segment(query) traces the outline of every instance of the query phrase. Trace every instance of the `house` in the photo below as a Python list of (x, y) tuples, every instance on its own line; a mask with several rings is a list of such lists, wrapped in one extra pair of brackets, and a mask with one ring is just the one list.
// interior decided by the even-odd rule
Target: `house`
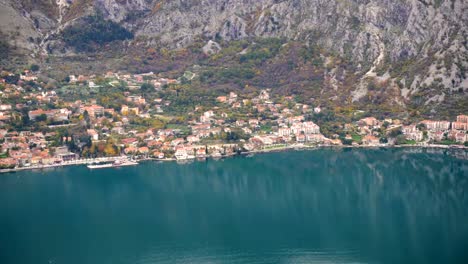
[(320, 143), (324, 141), (325, 139), (325, 137), (321, 134), (308, 134), (307, 136), (306, 134), (306, 139), (308, 142), (315, 143)]
[(338, 145), (338, 146), (343, 144), (341, 140), (337, 138), (338, 139), (327, 139), (326, 143), (327, 142), (329, 144), (334, 145)]
[(99, 135), (97, 131), (93, 129), (89, 129), (88, 128), (87, 133), (91, 138), (94, 142), (95, 141), (99, 140)]
[(365, 145), (378, 145), (380, 143), (378, 138), (372, 135), (367, 135), (363, 137), (362, 142)]
[(468, 129), (468, 123), (458, 122), (452, 122), (452, 129), (459, 130), (467, 131)]
[(214, 135), (219, 135), (222, 131), (223, 130), (219, 127), (215, 127), (217, 128), (213, 128), (208, 131), (211, 135), (216, 136)]
[(211, 121), (211, 117), (208, 117), (204, 115), (203, 115), (201, 116), (200, 117), (200, 122), (203, 123), (210, 123)]
[(24, 81), (37, 81), (38, 77), (30, 74), (25, 74), (27, 75), (20, 75), (20, 79)]
[(108, 108), (103, 110), (105, 111), (103, 112), (113, 115), (115, 114), (115, 110), (111, 108)]
[(56, 157), (64, 161), (68, 161), (77, 159), (78, 157), (78, 155), (74, 153), (70, 152), (67, 146), (63, 146), (61, 147), (56, 147), (55, 150), (55, 157)]
[(69, 83), (76, 83), (78, 80), (76, 76), (74, 75), (70, 75), (68, 76), (69, 80)]
[(211, 125), (209, 124), (201, 124), (199, 125), (195, 125), (191, 127), (192, 131), (192, 133), (196, 134), (197, 133), (200, 131), (202, 131), (207, 130), (211, 128)]
[(257, 119), (249, 119), (248, 124), (249, 122), (249, 125), (253, 127), (257, 127), (259, 124), (259, 120)]
[(121, 140), (122, 144), (124, 144), (126, 146), (136, 146), (138, 142), (138, 139), (136, 138), (125, 138)]
[(165, 155), (163, 152), (155, 151), (154, 153), (153, 151), (153, 156), (156, 158), (160, 159), (164, 159)]
[(268, 90), (263, 90), (260, 92), (260, 96), (259, 94), (258, 99), (263, 100), (269, 100), (270, 98), (270, 96)]
[(407, 133), (409, 134), (404, 134), (406, 139), (411, 140), (418, 141), (422, 141), (424, 137), (422, 131), (414, 131), (416, 132)]
[(87, 106), (81, 106), (80, 109), (80, 113), (82, 114), (86, 111), (87, 111), (90, 117), (95, 117), (104, 115), (104, 107), (97, 105), (91, 105)]
[(374, 117), (366, 117), (368, 118), (364, 118), (358, 121), (359, 124), (364, 125), (371, 127), (377, 126), (379, 123), (379, 121)]
[(428, 135), (429, 139), (436, 141), (442, 141), (444, 138), (444, 133), (443, 131), (439, 131), (433, 132), (434, 131), (429, 131)]
[(402, 132), (406, 139), (410, 140), (421, 141), (423, 138), (423, 133), (417, 129), (418, 128), (414, 125), (411, 125), (407, 126), (403, 126), (402, 128)]
[(210, 118), (214, 116), (215, 115), (213, 111), (211, 110), (204, 112), (203, 116), (207, 117), (205, 118)]
[(130, 107), (126, 105), (122, 105), (121, 108), (121, 114), (124, 115), (134, 114), (135, 115), (139, 115), (139, 108), (137, 107)]
[(456, 122), (464, 123), (468, 123), (468, 115), (458, 115), (456, 119), (458, 121)]
[(201, 158), (207, 157), (206, 156), (206, 148), (202, 147), (204, 148), (200, 148), (196, 150), (196, 157)]
[(460, 132), (456, 134), (455, 137), (456, 142), (462, 143), (467, 142), (468, 142), (468, 134), (461, 132)]
[(408, 126), (403, 126), (402, 129), (402, 133), (404, 134), (408, 134), (418, 131), (418, 130), (415, 125), (410, 125)]
[(7, 111), (12, 109), (12, 105), (6, 104), (1, 104), (0, 107), (0, 111)]
[(243, 127), (242, 130), (245, 134), (249, 135), (253, 133), (252, 129), (251, 129), (247, 127)]
[(296, 140), (297, 142), (301, 142), (302, 143), (306, 141), (306, 136), (303, 134), (296, 134)]
[(305, 134), (316, 134), (320, 133), (320, 127), (313, 122), (309, 121), (310, 122), (306, 122), (302, 123), (303, 127), (303, 130)]
[(237, 100), (238, 96), (236, 93), (232, 92), (230, 92), (229, 97), (229, 99), (230, 103), (231, 103)]
[(468, 116), (466, 115), (458, 115), (455, 122), (452, 123), (452, 129), (467, 131), (468, 129)]
[(88, 80), (89, 78), (83, 75), (79, 75), (77, 79), (78, 82), (83, 82)]
[(0, 161), (0, 168), (13, 168), (17, 166), (18, 164), (18, 160), (14, 158), (1, 158)]
[(266, 136), (255, 136), (249, 140), (253, 145), (258, 146), (269, 145), (273, 144), (273, 140), (270, 137)]
[(243, 120), (237, 120), (236, 122), (236, 126), (240, 127), (244, 126), (246, 122)]
[(138, 153), (143, 154), (148, 154), (149, 152), (149, 148), (145, 146), (143, 147), (138, 148)]
[(115, 126), (117, 127), (113, 127), (111, 130), (111, 133), (119, 134), (121, 135), (125, 133), (125, 132), (124, 128), (120, 126)]
[(292, 133), (291, 129), (286, 127), (282, 127), (278, 129), (278, 135), (281, 136), (285, 136), (287, 137), (291, 135)]
[(425, 120), (420, 123), (423, 124), (424, 124), (429, 131), (437, 132), (438, 131), (444, 131), (449, 130), (451, 123), (448, 121), (439, 121)]
[(314, 123), (310, 121), (308, 122), (298, 123), (294, 123), (291, 127), (291, 132), (294, 134), (304, 133), (305, 134), (316, 134), (320, 133), (320, 127)]
[(11, 119), (11, 115), (4, 112), (0, 112), (0, 121), (9, 121)]
[(28, 113), (28, 117), (32, 120), (36, 120), (39, 116), (45, 115), (47, 119), (52, 119), (56, 121), (63, 121), (68, 120), (69, 116), (71, 115), (71, 111), (67, 109), (63, 108), (64, 109), (41, 110), (43, 109), (29, 111)]
[(177, 146), (182, 144), (186, 141), (182, 138), (179, 138), (172, 140), (171, 143), (172, 146)]
[(188, 155), (187, 151), (184, 146), (178, 146), (175, 151), (174, 155), (177, 160), (183, 160), (188, 159)]
[(196, 143), (200, 141), (200, 138), (196, 136), (192, 135), (188, 135), (190, 136), (187, 136), (187, 142), (192, 143)]
[(287, 123), (289, 124), (293, 124), (303, 122), (305, 119), (303, 115), (301, 115), (299, 116), (290, 117), (287, 119)]
[(37, 110), (33, 110), (28, 112), (28, 116), (30, 120), (36, 120), (37, 117), (44, 115), (49, 119), (53, 118), (54, 114), (55, 116), (55, 111), (53, 110), (45, 110), (39, 109)]
[(216, 101), (222, 103), (223, 103), (227, 102), (227, 97), (225, 96), (221, 96), (217, 97)]
[(232, 105), (233, 108), (241, 108), (242, 106), (243, 105), (239, 102), (234, 102)]
[(136, 104), (139, 105), (144, 105), (146, 104), (146, 100), (142, 96), (138, 96), (133, 95), (129, 96), (126, 99), (127, 102), (131, 102)]
[(125, 148), (124, 151), (125, 154), (133, 154), (137, 152), (138, 150), (136, 147), (132, 146)]

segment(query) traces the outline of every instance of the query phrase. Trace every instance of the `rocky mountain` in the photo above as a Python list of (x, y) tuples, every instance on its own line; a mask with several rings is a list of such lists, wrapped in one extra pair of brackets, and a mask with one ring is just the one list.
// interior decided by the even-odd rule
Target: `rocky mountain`
[[(98, 13), (104, 21), (109, 21), (133, 34), (133, 39), (110, 39), (120, 41), (127, 48), (146, 49), (150, 47), (164, 47), (168, 49), (182, 49), (198, 43), (208, 44), (202, 49), (211, 56), (233, 41), (263, 38), (277, 38), (310, 46), (316, 46), (326, 51), (322, 55), (324, 72), (323, 85), (339, 92), (346, 84), (347, 74), (352, 72), (355, 82), (346, 92), (351, 102), (360, 102), (368, 96), (373, 82), (381, 83), (389, 93), (384, 95), (392, 97), (391, 102), (405, 108), (411, 102), (426, 106), (465, 102), (467, 105), (468, 80), (466, 71), (468, 67), (468, 1), (464, 0), (37, 0), (0, 0), (0, 22), (2, 34), (9, 39), (9, 45), (25, 51), (33, 57), (48, 56), (68, 57), (84, 51), (71, 47), (63, 36), (73, 26), (86, 27), (85, 19)], [(352, 67), (343, 70), (329, 63), (331, 55), (350, 62)], [(91, 29), (90, 35), (97, 33)]]

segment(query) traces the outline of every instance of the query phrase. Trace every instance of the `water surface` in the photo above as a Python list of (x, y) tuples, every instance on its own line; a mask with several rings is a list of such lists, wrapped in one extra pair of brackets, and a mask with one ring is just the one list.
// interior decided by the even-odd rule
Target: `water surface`
[(142, 263), (433, 263), (468, 263), (468, 162), (442, 152), (432, 153), (416, 150), (316, 150), (312, 151), (264, 154), (248, 158), (242, 157), (186, 164), (146, 162), (138, 166), (90, 171), (84, 166), (68, 167), (43, 171), (20, 172), (0, 175), (0, 263)]

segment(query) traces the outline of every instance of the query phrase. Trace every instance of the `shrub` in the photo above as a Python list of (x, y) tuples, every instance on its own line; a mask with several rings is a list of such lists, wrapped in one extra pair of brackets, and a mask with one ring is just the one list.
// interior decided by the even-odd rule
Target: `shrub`
[(40, 69), (39, 65), (35, 64), (33, 64), (30, 66), (30, 70), (34, 72), (40, 71), (38, 70)]

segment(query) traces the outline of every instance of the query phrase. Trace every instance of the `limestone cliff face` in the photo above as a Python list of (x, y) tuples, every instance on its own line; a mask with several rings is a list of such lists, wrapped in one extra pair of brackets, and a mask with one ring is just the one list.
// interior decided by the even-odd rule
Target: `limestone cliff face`
[(294, 0), (290, 1), (272, 0), (170, 0), (163, 1), (139, 0), (126, 1), (96, 0), (95, 5), (105, 12), (109, 18), (121, 22), (133, 13), (142, 15), (133, 24), (129, 23), (127, 27), (132, 27), (136, 34), (159, 38), (163, 42), (173, 46), (185, 46), (199, 36), (210, 38), (220, 37), (227, 40), (244, 38), (248, 36), (277, 37), (285, 37), (289, 39), (317, 41), (342, 53), (349, 53), (354, 58), (360, 61), (373, 61), (383, 52), (393, 60), (419, 55), (422, 52), (443, 48), (456, 42), (462, 42), (467, 35), (468, 13), (468, 2), (461, 0), (349, 0), (345, 1), (313, 0)]
[[(172, 0), (161, 1), (141, 0), (126, 1), (96, 0), (97, 5), (112, 19), (123, 23), (134, 31), (136, 35), (152, 37), (166, 45), (177, 47), (186, 46), (198, 38), (231, 40), (252, 37), (283, 37), (288, 39), (313, 42), (333, 50), (355, 62), (362, 70), (362, 77), (376, 76), (375, 69), (404, 60), (429, 58), (433, 61), (420, 69), (415, 78), (401, 78), (399, 85), (403, 87), (401, 95), (406, 98), (419, 91), (422, 84), (429, 86), (436, 80), (442, 83), (443, 91), (468, 90), (468, 81), (465, 72), (468, 66), (467, 38), (468, 34), (468, 2), (464, 0), (303, 0)], [(358, 100), (367, 93), (365, 82), (357, 85), (352, 100)], [(426, 102), (442, 101), (446, 93), (442, 91)], [(124, 21), (132, 14), (141, 14), (141, 19)], [(438, 66), (437, 60), (452, 61), (446, 65)]]
[[(98, 10), (107, 18), (117, 22), (133, 32), (137, 36), (143, 36), (151, 43), (158, 42), (173, 48), (184, 47), (196, 40), (233, 40), (251, 37), (280, 37), (293, 40), (316, 43), (356, 62), (363, 78), (376, 76), (376, 68), (406, 60), (423, 60), (428, 57), (432, 60), (410, 80), (403, 78), (397, 81), (403, 86), (402, 96), (406, 97), (418, 91), (423, 83), (429, 85), (435, 80), (440, 81), (446, 90), (468, 90), (466, 71), (468, 67), (468, 1), (464, 0), (70, 0), (42, 1), (49, 4), (36, 8), (26, 0), (1, 0), (2, 12), (7, 8), (17, 10), (18, 21), (33, 23), (34, 32), (27, 32), (35, 38), (49, 37), (52, 30), (56, 32), (80, 17)], [(365, 88), (357, 86), (355, 94), (356, 101), (366, 92)], [(2, 29), (7, 31), (13, 28), (4, 26), (2, 20)], [(40, 18), (41, 23), (35, 22), (34, 17)], [(433, 100), (441, 100), (442, 93)], [(42, 44), (47, 44), (47, 38)]]

